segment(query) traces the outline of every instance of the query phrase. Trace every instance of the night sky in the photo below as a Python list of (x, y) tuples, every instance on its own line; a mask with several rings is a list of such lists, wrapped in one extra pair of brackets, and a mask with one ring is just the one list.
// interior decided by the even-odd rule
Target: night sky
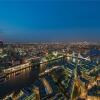
[(17, 41), (24, 42), (43, 41), (70, 41), (74, 40), (85, 41), (83, 40), (90, 41), (99, 41), (100, 37), (100, 1), (98, 0), (0, 0), (0, 40), (11, 42), (15, 42)]

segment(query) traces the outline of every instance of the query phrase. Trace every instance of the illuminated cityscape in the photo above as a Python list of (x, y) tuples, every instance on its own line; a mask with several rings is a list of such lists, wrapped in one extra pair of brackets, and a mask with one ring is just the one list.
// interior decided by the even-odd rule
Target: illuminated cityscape
[(99, 44), (95, 44), (93, 45), (85, 42), (81, 43), (69, 43), (71, 44), (65, 43), (52, 43), (22, 44), (3, 44), (3, 42), (0, 42), (0, 97), (4, 99), (5, 100), (56, 100), (60, 99), (61, 100), (99, 100), (100, 92), (100, 46)]
[(100, 0), (0, 0), (0, 100), (100, 100)]

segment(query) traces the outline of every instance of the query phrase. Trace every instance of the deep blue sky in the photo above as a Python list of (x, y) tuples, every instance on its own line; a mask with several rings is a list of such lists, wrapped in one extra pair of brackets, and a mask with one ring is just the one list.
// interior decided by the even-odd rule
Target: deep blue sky
[(100, 39), (100, 1), (98, 0), (0, 0), (0, 39), (6, 41), (50, 41), (59, 40), (84, 40), (95, 41)]

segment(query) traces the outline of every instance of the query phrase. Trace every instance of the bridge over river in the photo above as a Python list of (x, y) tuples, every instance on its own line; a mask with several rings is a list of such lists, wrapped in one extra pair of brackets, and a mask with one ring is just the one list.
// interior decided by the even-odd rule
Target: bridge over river
[(35, 79), (37, 79), (38, 78), (40, 73), (42, 73), (45, 69), (44, 70), (43, 65), (46, 69), (47, 66), (51, 67), (49, 66), (54, 67), (56, 65), (62, 64), (60, 65), (64, 64), (65, 59), (64, 58), (63, 56), (55, 59), (54, 59), (44, 62), (39, 62), (35, 63), (34, 61), (32, 62), (30, 62), (30, 61), (24, 64), (20, 65), (10, 68), (3, 70), (3, 73), (0, 73), (0, 97), (2, 97), (14, 90), (17, 90), (26, 86), (28, 86), (28, 85), (33, 83)]
[[(82, 59), (87, 60), (86, 58), (71, 56), (61, 56), (59, 57), (48, 61), (42, 62), (34, 62), (34, 59), (31, 63), (31, 59), (27, 62), (24, 64), (20, 65), (10, 68), (3, 70), (3, 73), (0, 73), (0, 97), (2, 97), (9, 93), (13, 92), (12, 91), (20, 89), (33, 83), (35, 79), (37, 79), (39, 77), (40, 73), (42, 73), (48, 68), (46, 67), (51, 67), (51, 68), (55, 66), (60, 65), (58, 66), (65, 64), (69, 58), (70, 57), (74, 59), (74, 61), (79, 59)], [(43, 80), (44, 82), (46, 81), (44, 80)]]

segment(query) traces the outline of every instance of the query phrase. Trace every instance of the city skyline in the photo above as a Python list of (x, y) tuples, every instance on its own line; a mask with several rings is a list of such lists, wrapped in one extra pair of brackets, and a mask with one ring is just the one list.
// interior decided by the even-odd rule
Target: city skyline
[(66, 0), (46, 0), (48, 1), (43, 0), (39, 1), (41, 0), (35, 1), (37, 0), (27, 0), (23, 1), (23, 0), (18, 1), (14, 0), (15, 1), (9, 0), (1, 0), (0, 3), (0, 40), (2, 40), (12, 42), (16, 42), (20, 41), (21, 42), (48, 41), (70, 41), (74, 40), (85, 41), (83, 40), (90, 41), (99, 41), (100, 33), (100, 16), (99, 12), (100, 8), (100, 1), (96, 0), (95, 1), (91, 0), (70, 0), (72, 1)]

